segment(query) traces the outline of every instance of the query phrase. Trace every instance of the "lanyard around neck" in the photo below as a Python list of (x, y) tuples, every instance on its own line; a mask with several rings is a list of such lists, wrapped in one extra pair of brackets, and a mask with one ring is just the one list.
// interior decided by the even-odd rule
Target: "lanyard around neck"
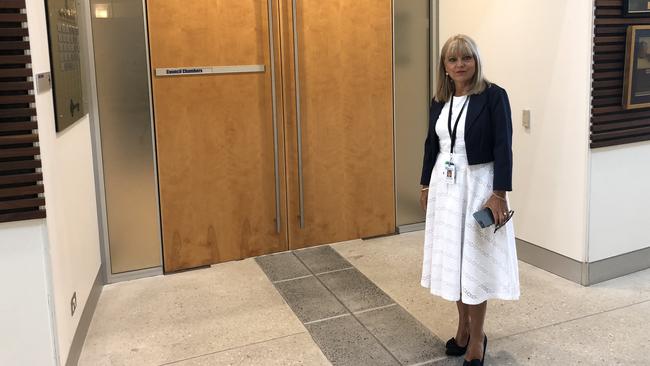
[(451, 122), (452, 118), (453, 98), (453, 94), (450, 101), (448, 120), (448, 129), (451, 139), (451, 148), (450, 153), (453, 154), (456, 140), (457, 130), (458, 124), (462, 114), (469, 99), (469, 96), (467, 96), (457, 117), (452, 131)]

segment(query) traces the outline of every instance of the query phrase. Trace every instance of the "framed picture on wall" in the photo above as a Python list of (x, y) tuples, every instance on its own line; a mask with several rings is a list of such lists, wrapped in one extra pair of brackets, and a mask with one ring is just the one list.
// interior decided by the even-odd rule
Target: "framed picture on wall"
[(53, 90), (56, 132), (61, 132), (87, 114), (85, 106), (82, 76), (79, 18), (77, 11), (77, 1), (73, 0), (46, 0), (48, 34)]
[(650, 25), (645, 25), (641, 26), (629, 26), (627, 30), (627, 37), (625, 59), (625, 67), (623, 89), (623, 105), (625, 109), (647, 108), (650, 107)]
[(650, 16), (650, 0), (623, 0), (623, 7), (625, 16)]

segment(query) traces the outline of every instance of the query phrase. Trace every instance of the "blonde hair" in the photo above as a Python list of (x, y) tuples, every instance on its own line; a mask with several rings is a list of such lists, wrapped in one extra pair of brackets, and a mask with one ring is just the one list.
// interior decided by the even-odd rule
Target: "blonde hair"
[(445, 43), (441, 51), (437, 72), (437, 85), (435, 99), (440, 102), (447, 102), (454, 93), (455, 86), (453, 81), (447, 74), (445, 68), (445, 60), (449, 55), (472, 56), (475, 62), (475, 72), (471, 81), (468, 95), (479, 94), (485, 90), (489, 86), (489, 82), (485, 78), (483, 73), (481, 60), (476, 43), (470, 37), (460, 34), (451, 37)]

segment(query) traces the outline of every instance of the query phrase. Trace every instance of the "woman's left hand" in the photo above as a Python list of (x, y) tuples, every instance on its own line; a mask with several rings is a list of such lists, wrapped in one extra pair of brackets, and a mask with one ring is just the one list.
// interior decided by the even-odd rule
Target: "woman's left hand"
[(499, 226), (499, 225), (503, 224), (507, 217), (509, 209), (507, 202), (505, 198), (505, 191), (495, 191), (490, 197), (484, 206), (490, 208), (494, 218), (495, 225)]

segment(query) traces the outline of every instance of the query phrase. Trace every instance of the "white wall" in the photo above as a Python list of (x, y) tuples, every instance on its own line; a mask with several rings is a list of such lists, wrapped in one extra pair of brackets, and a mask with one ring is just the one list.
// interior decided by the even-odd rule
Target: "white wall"
[[(76, 330), (87, 299), (100, 267), (99, 234), (89, 119), (85, 117), (61, 133), (56, 133), (53, 111), (52, 91), (47, 91), (36, 96), (41, 157), (43, 169), (47, 215), (46, 221), (49, 244), (57, 339), (59, 347), (60, 363), (65, 364), (72, 340)], [(34, 74), (50, 71), (44, 2), (39, 0), (27, 0), (27, 10)], [(70, 299), (76, 290), (78, 307), (74, 316), (70, 315)]]
[(0, 365), (56, 365), (55, 360), (50, 309), (48, 305), (48, 282), (46, 270), (44, 220), (32, 220), (20, 222), (0, 224)]
[[(507, 90), (511, 101), (514, 129), (514, 161), (513, 192), (510, 196), (515, 214), (516, 235), (521, 239), (579, 261), (586, 260), (588, 161), (588, 146), (592, 29), (592, 1), (540, 0), (440, 0), (440, 48), (449, 36), (459, 33), (467, 34), (477, 42), (482, 56), (487, 77)], [(521, 125), (522, 109), (530, 109), (532, 122), (530, 131), (525, 131)]]
[(589, 261), (592, 262), (641, 249), (650, 247), (650, 234), (648, 234), (650, 199), (650, 141), (632, 144), (592, 150), (591, 169), (590, 218), (589, 235)]

